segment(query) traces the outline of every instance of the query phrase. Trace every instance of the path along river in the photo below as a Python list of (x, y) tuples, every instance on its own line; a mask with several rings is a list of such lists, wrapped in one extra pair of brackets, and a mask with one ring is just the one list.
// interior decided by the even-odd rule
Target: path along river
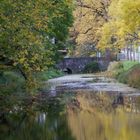
[(99, 75), (85, 74), (80, 75), (68, 75), (61, 77), (49, 80), (45, 85), (49, 85), (50, 89), (41, 94), (35, 102), (29, 106), (25, 108), (25, 105), (21, 104), (15, 105), (15, 110), (10, 112), (10, 113), (5, 120), (6, 122), (1, 125), (0, 130), (1, 133), (0, 136), (2, 140), (139, 140), (140, 132), (140, 91), (136, 89), (128, 87), (128, 86), (117, 82), (117, 81)]

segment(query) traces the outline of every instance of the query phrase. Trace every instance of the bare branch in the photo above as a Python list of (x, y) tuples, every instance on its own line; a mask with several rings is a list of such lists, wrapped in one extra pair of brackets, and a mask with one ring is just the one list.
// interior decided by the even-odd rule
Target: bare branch
[(82, 34), (87, 34), (91, 29), (92, 31), (93, 27), (88, 28), (85, 32), (81, 33)]

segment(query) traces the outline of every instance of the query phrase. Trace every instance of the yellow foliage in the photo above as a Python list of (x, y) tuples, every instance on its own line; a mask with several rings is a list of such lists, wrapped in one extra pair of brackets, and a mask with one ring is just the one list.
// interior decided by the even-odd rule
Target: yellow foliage
[[(85, 95), (84, 93), (83, 96), (79, 92), (79, 96), (77, 98), (80, 104), (80, 110), (76, 110), (69, 109), (68, 112), (68, 123), (72, 133), (76, 140), (106, 140), (104, 139), (111, 140), (139, 140), (139, 128), (140, 114), (135, 114), (127, 113), (125, 107), (121, 106), (118, 106), (115, 111), (113, 108), (111, 111), (111, 96), (101, 92), (102, 93), (95, 93), (91, 92), (87, 93), (87, 91)], [(126, 108), (130, 108), (127, 105)]]
[[(78, 5), (75, 9), (74, 14), (75, 17), (74, 30), (77, 36), (75, 41), (78, 45), (78, 48), (81, 46), (81, 50), (83, 45), (87, 44), (96, 44), (97, 48), (103, 50), (107, 48), (124, 48), (128, 42), (128, 41), (132, 40), (134, 45), (140, 42), (140, 0), (88, 0), (83, 0), (81, 1), (77, 1)], [(81, 52), (77, 52), (78, 55)], [(80, 49), (76, 50), (80, 51)]]
[[(75, 40), (75, 41), (77, 44), (77, 54), (79, 54), (82, 49), (83, 46), (87, 44), (96, 44), (97, 40), (99, 39), (98, 36), (98, 32), (99, 30), (102, 26), (107, 20), (108, 16), (107, 17), (107, 12), (108, 6), (110, 2), (109, 0), (81, 0), (83, 1), (79, 1), (76, 3), (76, 7), (74, 13), (75, 20), (74, 25), (74, 32), (75, 32), (77, 36)], [(81, 49), (78, 48), (82, 47), (81, 48)]]
[[(114, 47), (120, 48), (125, 47), (126, 41), (130, 40), (129, 39), (133, 40), (132, 39), (136, 42), (139, 42), (140, 40), (140, 30), (139, 32), (140, 24), (140, 0), (133, 0), (135, 1), (129, 0), (112, 0), (111, 3), (110, 7), (109, 5), (109, 10), (108, 14), (110, 18), (108, 22), (104, 24), (100, 31), (100, 34), (101, 38), (98, 45), (99, 48)], [(110, 41), (112, 37), (116, 37), (116, 41), (112, 42), (110, 42)]]

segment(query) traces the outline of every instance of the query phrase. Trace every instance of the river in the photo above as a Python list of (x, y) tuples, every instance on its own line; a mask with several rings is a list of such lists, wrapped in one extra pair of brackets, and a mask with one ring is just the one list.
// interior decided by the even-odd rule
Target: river
[[(83, 74), (79, 75), (68, 75), (50, 80), (46, 82), (47, 89), (43, 91), (34, 98), (30, 100), (30, 96), (22, 99), (16, 99), (20, 97), (11, 96), (5, 100), (10, 103), (5, 107), (7, 108), (6, 112), (1, 115), (0, 120), (0, 139), (3, 140), (139, 140), (140, 126), (140, 91), (123, 84), (119, 83), (115, 79), (110, 79), (101, 75)], [(10, 101), (14, 101), (11, 103)]]

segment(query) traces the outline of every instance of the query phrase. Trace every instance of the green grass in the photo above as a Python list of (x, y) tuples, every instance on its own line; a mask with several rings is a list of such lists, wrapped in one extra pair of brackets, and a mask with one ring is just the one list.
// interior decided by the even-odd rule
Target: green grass
[(60, 71), (53, 68), (49, 69), (49, 70), (39, 73), (36, 74), (37, 79), (41, 81), (48, 81), (46, 80), (54, 78), (65, 75)]
[(124, 71), (126, 71), (133, 67), (134, 65), (139, 64), (137, 61), (123, 61), (122, 63)]
[(140, 65), (139, 63), (135, 61), (136, 62), (132, 61), (124, 61), (122, 62), (112, 62), (109, 67), (109, 72), (111, 72), (114, 78), (118, 79), (118, 81), (129, 85), (133, 87), (139, 88), (140, 90)]
[[(27, 89), (26, 87), (27, 83), (26, 82), (22, 75), (21, 76), (18, 72), (10, 71), (1, 71), (0, 74), (0, 95), (7, 95), (16, 94), (20, 95), (18, 94), (23, 94), (27, 93)], [(49, 79), (54, 78), (60, 76), (64, 75), (63, 74), (63, 73), (55, 69), (52, 68), (47, 71), (41, 72), (42, 73), (37, 73), (34, 75), (35, 79), (35, 81), (37, 85), (34, 89), (31, 89), (33, 93), (36, 93), (40, 88), (41, 90), (42, 86), (43, 81), (47, 81)]]

